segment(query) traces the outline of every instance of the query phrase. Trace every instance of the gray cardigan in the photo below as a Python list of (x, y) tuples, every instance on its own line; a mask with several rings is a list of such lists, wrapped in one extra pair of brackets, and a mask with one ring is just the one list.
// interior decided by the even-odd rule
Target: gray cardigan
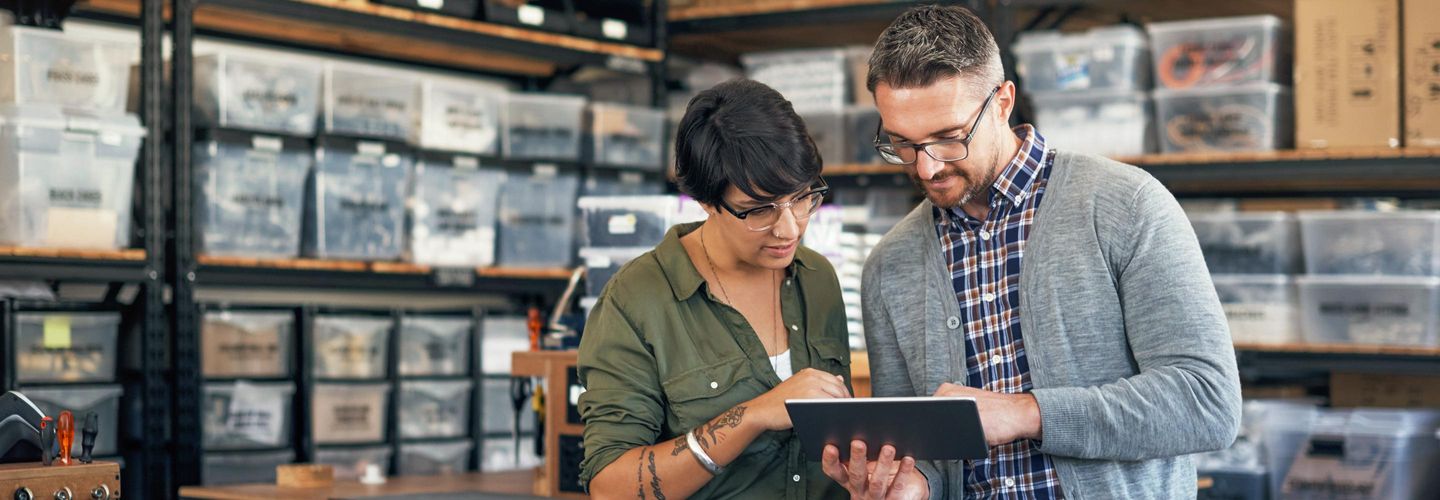
[[(1190, 224), (1175, 199), (1160, 183), (1140, 169), (1102, 158), (1058, 151), (1049, 183), (1024, 252), (1020, 290), (1021, 325), (1044, 430), (1041, 451), (1052, 456), (1067, 499), (1176, 499), (1196, 496), (1196, 474), (1187, 454), (1227, 448), (1237, 436), (1241, 401), (1236, 362), (1227, 324)], [(931, 204), (926, 200), (888, 233), (872, 252), (863, 271), (863, 312), (875, 396), (930, 396), (944, 382), (965, 384), (965, 340), (957, 320), (960, 312), (936, 232)], [(962, 465), (955, 462), (922, 462), (934, 498), (963, 496)]]

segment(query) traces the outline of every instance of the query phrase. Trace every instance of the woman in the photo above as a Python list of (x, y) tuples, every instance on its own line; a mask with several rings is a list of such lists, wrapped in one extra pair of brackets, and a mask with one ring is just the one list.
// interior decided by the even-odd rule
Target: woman
[(586, 389), (578, 402), (585, 426), (581, 481), (595, 498), (842, 498), (845, 491), (804, 458), (783, 403), (788, 398), (850, 398), (847, 326), (838, 282), (832, 266), (820, 255), (800, 245), (809, 219), (828, 189), (820, 178), (821, 159), (801, 120), (781, 94), (760, 83), (741, 79), (724, 82), (692, 99), (676, 138), (677, 176), (681, 191), (697, 200), (709, 214), (706, 222), (674, 226), (658, 247), (625, 265), (610, 281), (594, 309), (580, 346), (579, 376)]

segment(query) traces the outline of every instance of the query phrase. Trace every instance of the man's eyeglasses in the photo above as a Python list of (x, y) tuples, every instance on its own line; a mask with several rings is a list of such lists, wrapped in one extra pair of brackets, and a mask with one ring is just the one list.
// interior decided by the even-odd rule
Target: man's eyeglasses
[(732, 215), (745, 222), (748, 229), (756, 232), (769, 230), (779, 222), (781, 210), (789, 210), (797, 222), (807, 220), (823, 202), (824, 197), (829, 191), (828, 185), (822, 180), (819, 185), (787, 202), (779, 203), (770, 203), (741, 211), (737, 211), (729, 206), (725, 201), (721, 200), (718, 204)]
[(888, 137), (882, 134), (884, 124), (878, 124), (873, 144), (883, 160), (887, 163), (899, 165), (910, 165), (917, 161), (919, 152), (923, 151), (936, 161), (943, 162), (961, 161), (967, 159), (969, 154), (969, 146), (989, 105), (1001, 87), (997, 86), (987, 97), (965, 137), (952, 139), (948, 139), (916, 144), (891, 142)]

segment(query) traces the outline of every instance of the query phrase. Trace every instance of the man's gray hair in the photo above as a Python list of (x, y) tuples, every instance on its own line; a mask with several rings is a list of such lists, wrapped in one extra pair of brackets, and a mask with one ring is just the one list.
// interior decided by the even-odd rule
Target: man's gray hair
[(942, 79), (961, 76), (985, 87), (984, 91), (1003, 82), (1004, 73), (997, 45), (992, 34), (983, 21), (964, 7), (930, 5), (913, 8), (900, 15), (880, 36), (869, 61), (867, 87), (873, 93), (880, 82), (895, 88), (916, 88), (929, 86)]

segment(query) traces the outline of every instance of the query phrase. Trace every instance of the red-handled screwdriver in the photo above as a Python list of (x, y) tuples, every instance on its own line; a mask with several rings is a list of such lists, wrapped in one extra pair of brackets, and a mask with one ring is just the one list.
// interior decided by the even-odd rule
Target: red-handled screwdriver
[(71, 465), (71, 453), (75, 432), (73, 416), (72, 412), (66, 410), (61, 412), (56, 425), (57, 439), (59, 443), (58, 462), (62, 465)]

